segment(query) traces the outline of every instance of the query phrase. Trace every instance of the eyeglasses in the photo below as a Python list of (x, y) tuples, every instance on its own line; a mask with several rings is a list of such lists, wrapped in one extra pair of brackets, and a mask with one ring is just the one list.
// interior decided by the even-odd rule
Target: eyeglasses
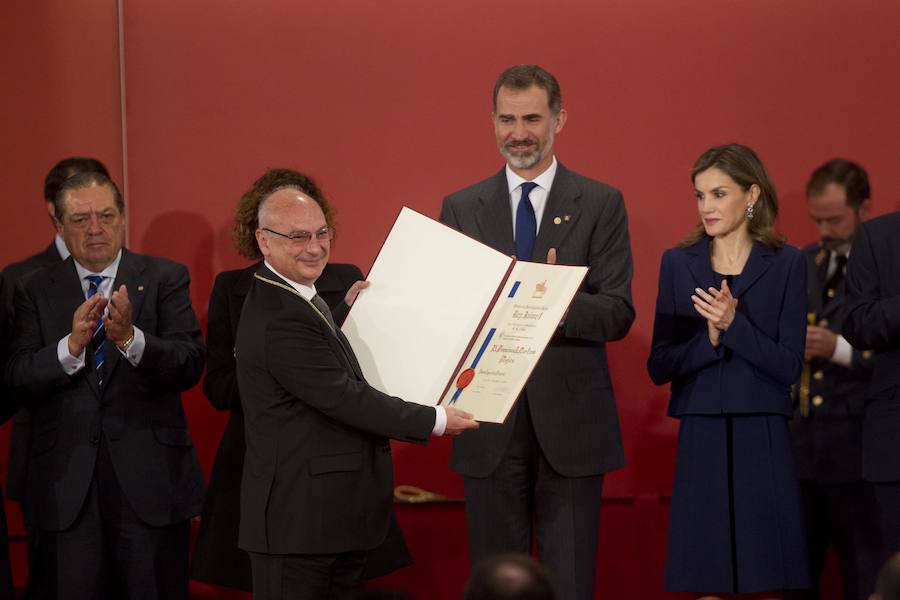
[(330, 242), (333, 238), (334, 232), (333, 227), (325, 226), (314, 233), (306, 231), (297, 231), (286, 234), (264, 227), (260, 229), (287, 239), (294, 244), (298, 246), (306, 246), (314, 237), (320, 243)]

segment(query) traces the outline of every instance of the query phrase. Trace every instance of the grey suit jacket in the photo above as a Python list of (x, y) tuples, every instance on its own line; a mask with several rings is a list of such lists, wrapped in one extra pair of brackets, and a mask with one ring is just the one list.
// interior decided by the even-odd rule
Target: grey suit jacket
[[(558, 264), (590, 266), (586, 280), (573, 301), (564, 322), (529, 379), (525, 388), (537, 438), (548, 461), (561, 475), (573, 477), (594, 475), (620, 468), (625, 463), (616, 406), (606, 358), (605, 342), (624, 338), (635, 317), (631, 296), (632, 263), (626, 213), (621, 192), (609, 186), (574, 173), (559, 164), (543, 215), (532, 258), (536, 262), (545, 262), (549, 248), (556, 248)], [(506, 254), (515, 255), (513, 225), (505, 168), (496, 175), (444, 198), (440, 221)], [(454, 442), (450, 467), (466, 476), (486, 477), (498, 466), (511, 438), (516, 408), (502, 425), (483, 423), (479, 429), (463, 433)]]
[(15, 337), (6, 376), (10, 384), (28, 397), (33, 414), (33, 435), (28, 464), (28, 493), (33, 502), (35, 524), (42, 530), (58, 531), (68, 528), (78, 515), (92, 480), (101, 434), (106, 438), (115, 472), (122, 489), (138, 517), (150, 525), (163, 526), (187, 519), (200, 512), (204, 483), (183, 410), (180, 393), (196, 384), (203, 370), (205, 354), (200, 327), (190, 302), (188, 271), (183, 265), (164, 259), (138, 255), (124, 249), (114, 286), (126, 285), (132, 305), (134, 324), (145, 333), (146, 346), (140, 363), (133, 367), (108, 340), (105, 349), (105, 385), (99, 390), (91, 350), (86, 351), (85, 368), (71, 376), (64, 372), (57, 358), (57, 342), (71, 331), (72, 315), (85, 297), (71, 257), (18, 283), (15, 299)]

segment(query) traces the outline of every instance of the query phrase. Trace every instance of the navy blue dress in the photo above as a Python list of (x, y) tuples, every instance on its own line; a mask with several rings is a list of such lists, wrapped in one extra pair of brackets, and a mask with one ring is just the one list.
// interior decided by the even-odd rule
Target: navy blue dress
[[(693, 247), (670, 250), (663, 257), (653, 343), (648, 369), (655, 382), (673, 384), (669, 415), (680, 419), (680, 425), (672, 499), (665, 583), (666, 590), (713, 593), (745, 593), (809, 587), (810, 583), (802, 509), (794, 466), (788, 421), (791, 409), (789, 389), (801, 370), (805, 337), (806, 279), (802, 255), (789, 245), (774, 250), (756, 243), (742, 275), (725, 277), (712, 272), (707, 240)], [(722, 279), (729, 279), (731, 291), (739, 301), (736, 318), (716, 349), (709, 343), (706, 321), (695, 312), (690, 297), (694, 288), (720, 287)]]

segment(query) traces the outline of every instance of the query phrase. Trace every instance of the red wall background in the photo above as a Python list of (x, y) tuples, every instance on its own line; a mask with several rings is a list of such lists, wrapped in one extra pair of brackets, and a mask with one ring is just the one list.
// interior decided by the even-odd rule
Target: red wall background
[[(93, 0), (29, 2), (14, 0), (3, 3), (2, 39), (4, 141), (0, 166), (8, 192), (0, 264), (45, 247), (50, 234), (40, 199), (42, 177), (57, 158), (77, 152), (99, 156), (119, 175), (127, 164), (130, 247), (139, 252), (164, 255), (189, 264), (195, 305), (203, 321), (215, 273), (245, 265), (230, 246), (230, 218), (237, 198), (266, 167), (289, 166), (316, 176), (338, 211), (339, 239), (333, 259), (369, 267), (401, 204), (436, 218), (443, 195), (495, 172), (503, 164), (494, 144), (490, 120), (492, 82), (503, 68), (518, 62), (539, 62), (558, 76), (570, 121), (555, 143), (557, 155), (570, 168), (622, 188), (629, 213), (635, 269), (633, 288), (637, 319), (627, 339), (609, 347), (629, 466), (607, 478), (601, 576), (604, 597), (620, 597), (649, 571), (646, 598), (659, 591), (666, 508), (655, 498), (670, 491), (676, 423), (665, 418), (666, 390), (654, 387), (645, 373), (659, 256), (691, 228), (697, 219), (688, 173), (694, 158), (711, 145), (737, 140), (757, 149), (781, 194), (782, 228), (798, 246), (813, 240), (816, 233), (805, 215), (804, 186), (810, 170), (838, 154), (858, 161), (870, 171), (877, 214), (900, 208), (900, 57), (896, 45), (900, 4), (882, 1), (778, 0), (584, 0), (427, 3), (412, 0), (346, 1), (341, 3), (123, 0)], [(397, 483), (409, 483), (452, 496), (461, 496), (461, 481), (446, 468), (448, 444), (441, 439), (425, 449), (396, 447)], [(203, 466), (209, 469), (225, 418), (211, 409), (196, 389), (185, 400)], [(466, 575), (464, 557), (446, 563), (456, 572), (445, 586), (451, 598)], [(120, 103), (119, 48), (122, 52), (127, 153), (123, 153)], [(427, 529), (419, 513), (401, 516), (414, 537)], [(417, 554), (419, 582), (440, 559)], [(636, 514), (662, 514), (643, 521)]]

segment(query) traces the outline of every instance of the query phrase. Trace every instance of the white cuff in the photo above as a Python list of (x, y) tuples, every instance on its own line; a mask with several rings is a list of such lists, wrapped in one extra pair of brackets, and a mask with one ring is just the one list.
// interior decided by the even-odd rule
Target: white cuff
[(144, 334), (140, 329), (133, 325), (134, 334), (134, 338), (126, 350), (123, 350), (116, 345), (117, 350), (134, 366), (138, 366), (142, 357), (145, 348), (146, 342)]
[(57, 349), (58, 360), (64, 371), (68, 375), (73, 375), (82, 369), (85, 365), (85, 353), (84, 348), (78, 357), (73, 357), (69, 352), (68, 348), (69, 334), (58, 342)]
[(435, 424), (432, 433), (435, 436), (442, 436), (445, 432), (447, 421), (447, 417), (446, 412), (443, 406), (435, 406)]
[(834, 352), (830, 360), (833, 363), (846, 368), (850, 368), (852, 361), (852, 356), (853, 348), (849, 343), (842, 335), (838, 335), (837, 338)]

